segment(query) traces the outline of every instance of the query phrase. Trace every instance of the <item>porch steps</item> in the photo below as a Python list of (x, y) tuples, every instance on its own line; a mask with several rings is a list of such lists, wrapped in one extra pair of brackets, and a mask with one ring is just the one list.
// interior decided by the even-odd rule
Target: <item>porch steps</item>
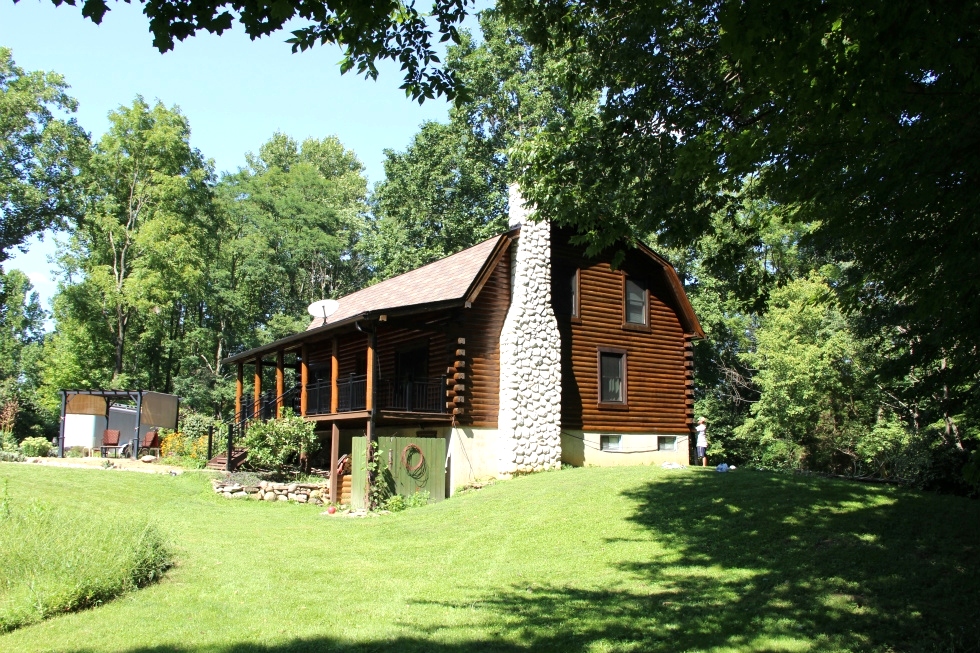
[[(227, 452), (222, 452), (212, 458), (207, 464), (207, 468), (211, 469), (224, 471), (226, 468), (227, 456)], [(231, 466), (231, 470), (234, 471), (247, 459), (247, 449), (241, 448), (235, 448), (232, 453)]]

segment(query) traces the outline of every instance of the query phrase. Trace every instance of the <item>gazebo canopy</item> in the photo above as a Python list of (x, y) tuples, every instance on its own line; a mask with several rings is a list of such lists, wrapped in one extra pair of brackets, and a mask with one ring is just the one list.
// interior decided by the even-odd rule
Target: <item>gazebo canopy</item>
[[(113, 402), (128, 401), (135, 403), (137, 413), (134, 443), (138, 443), (140, 427), (147, 426), (176, 429), (178, 424), (180, 398), (174, 395), (144, 390), (64, 389), (60, 391), (62, 398), (59, 445), (59, 456), (64, 456), (65, 424), (65, 416), (70, 414), (104, 416), (108, 419), (109, 410)], [(132, 454), (135, 459), (138, 446), (132, 446)]]

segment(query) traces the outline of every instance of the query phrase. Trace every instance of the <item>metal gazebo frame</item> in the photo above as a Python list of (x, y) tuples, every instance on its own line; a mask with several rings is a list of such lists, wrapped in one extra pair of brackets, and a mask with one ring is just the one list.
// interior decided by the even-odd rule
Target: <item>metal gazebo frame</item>
[[(172, 426), (164, 424), (153, 424), (153, 426), (176, 429), (179, 416), (180, 398), (175, 395), (170, 395), (142, 389), (130, 390), (74, 389), (67, 390), (63, 389), (59, 391), (61, 398), (61, 404), (59, 425), (58, 458), (64, 458), (66, 408), (70, 397), (78, 395), (84, 395), (100, 397), (105, 400), (105, 415), (108, 426), (109, 411), (113, 400), (126, 400), (135, 402), (136, 410), (136, 424), (131, 454), (133, 459), (137, 458), (139, 447), (142, 418), (143, 399), (146, 394), (162, 395), (172, 397), (176, 400), (176, 407)], [(95, 414), (93, 413), (80, 413), (84, 414)]]

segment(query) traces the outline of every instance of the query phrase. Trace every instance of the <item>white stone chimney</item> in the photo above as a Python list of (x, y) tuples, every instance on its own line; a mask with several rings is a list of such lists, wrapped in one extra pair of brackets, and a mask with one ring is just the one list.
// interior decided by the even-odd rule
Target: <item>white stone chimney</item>
[(546, 221), (534, 222), (528, 219), (532, 212), (525, 204), (517, 183), (509, 188), (509, 214), (511, 227), (521, 226), (520, 236), (511, 249), (512, 280), (510, 304), (500, 336), (500, 397), (498, 427), (500, 437), (499, 472), (501, 476), (559, 468), (561, 463), (560, 419), (561, 411), (561, 374), (560, 337), (551, 301), (551, 258), (550, 223)]

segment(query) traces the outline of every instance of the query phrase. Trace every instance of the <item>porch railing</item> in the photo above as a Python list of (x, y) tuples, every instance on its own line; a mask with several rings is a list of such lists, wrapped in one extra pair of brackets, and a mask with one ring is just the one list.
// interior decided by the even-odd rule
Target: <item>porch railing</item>
[[(272, 419), (276, 417), (278, 397), (273, 389), (261, 393), (260, 404), (257, 412), (253, 400), (248, 400), (243, 397), (241, 411), (241, 421), (246, 421), (256, 418), (264, 420)], [(296, 415), (300, 413), (300, 404), (299, 385), (295, 385), (283, 393), (282, 399), (284, 407), (291, 408)]]
[(391, 380), (383, 380), (379, 383), (378, 394), (378, 406), (383, 410), (423, 413), (446, 413), (445, 400), (446, 376), (441, 377), (418, 379), (398, 383)]
[(338, 408), (339, 412), (344, 412), (361, 411), (366, 409), (366, 374), (358, 375), (351, 374), (346, 378), (338, 381)]
[(328, 379), (307, 384), (307, 415), (314, 415), (329, 414), (331, 411), (331, 383)]

